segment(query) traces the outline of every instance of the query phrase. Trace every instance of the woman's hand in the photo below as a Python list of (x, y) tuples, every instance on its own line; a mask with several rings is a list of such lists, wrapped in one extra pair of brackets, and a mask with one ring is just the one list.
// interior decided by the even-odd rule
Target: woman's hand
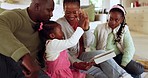
[(74, 67), (81, 70), (87, 70), (92, 67), (95, 63), (93, 62), (75, 62), (73, 63), (73, 67)]
[(87, 13), (86, 13), (82, 10), (78, 11), (80, 12), (79, 15), (79, 25), (84, 31), (89, 29), (89, 19)]

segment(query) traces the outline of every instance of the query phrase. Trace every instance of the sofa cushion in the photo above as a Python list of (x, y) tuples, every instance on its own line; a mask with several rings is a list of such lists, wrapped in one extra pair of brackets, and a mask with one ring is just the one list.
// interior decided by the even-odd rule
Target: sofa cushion
[(2, 13), (5, 9), (0, 8), (0, 13)]
[(90, 23), (91, 22), (95, 20), (95, 9), (94, 5), (90, 4), (92, 5), (86, 6), (81, 6), (81, 7), (88, 15)]

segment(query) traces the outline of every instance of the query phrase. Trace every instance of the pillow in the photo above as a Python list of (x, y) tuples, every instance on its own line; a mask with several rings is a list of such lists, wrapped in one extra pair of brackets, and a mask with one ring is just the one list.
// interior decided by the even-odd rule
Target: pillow
[(95, 17), (95, 8), (93, 4), (92, 4), (88, 6), (81, 6), (82, 9), (88, 14), (89, 20), (90, 22), (94, 21)]
[(10, 4), (17, 3), (19, 2), (19, 0), (4, 0), (8, 3), (12, 3)]
[(5, 9), (0, 8), (0, 13), (2, 13)]

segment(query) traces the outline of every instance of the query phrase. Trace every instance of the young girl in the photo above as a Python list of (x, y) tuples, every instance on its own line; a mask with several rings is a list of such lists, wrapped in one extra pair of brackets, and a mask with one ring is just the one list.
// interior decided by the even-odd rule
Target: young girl
[(114, 58), (115, 60), (115, 61), (129, 73), (135, 78), (140, 78), (140, 74), (143, 73), (143, 66), (141, 64), (137, 63), (136, 62), (132, 60), (135, 50), (135, 49), (132, 38), (130, 34), (130, 32), (127, 25), (126, 26), (125, 20), (125, 16), (126, 12), (123, 6), (119, 4), (118, 5), (114, 5), (109, 12), (110, 16), (107, 23), (100, 25), (99, 24), (95, 30), (94, 35), (95, 33), (96, 39), (95, 48), (99, 50), (100, 49), (105, 49), (107, 50), (114, 49), (114, 52), (118, 55)]
[[(71, 47), (77, 44), (80, 38), (84, 32), (82, 28), (81, 27), (77, 27), (75, 32), (74, 33), (69, 39), (63, 40), (64, 38), (63, 32), (62, 32), (60, 24), (57, 23), (53, 21), (50, 21), (44, 24), (43, 25), (41, 30), (40, 28), (40, 35), (43, 41), (47, 42), (45, 43), (46, 49), (45, 51), (46, 55), (45, 57), (46, 61), (47, 70), (46, 70), (48, 75), (52, 78), (85, 78), (85, 74), (83, 73), (78, 72), (80, 71), (74, 71), (69, 68), (70, 67), (69, 56), (66, 49)], [(83, 66), (87, 68), (89, 68), (93, 65), (91, 63), (81, 62), (80, 63), (82, 64), (80, 64), (76, 62), (72, 65), (74, 65), (74, 67), (78, 67), (79, 65), (83, 69), (82, 65)]]

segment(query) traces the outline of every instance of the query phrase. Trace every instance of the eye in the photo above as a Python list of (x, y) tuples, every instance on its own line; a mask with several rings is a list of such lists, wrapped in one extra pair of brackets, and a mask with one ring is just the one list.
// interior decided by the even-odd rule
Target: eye
[(70, 14), (72, 12), (66, 11), (65, 14)]
[(110, 17), (110, 21), (113, 21), (112, 17), (111, 19)]
[(78, 11), (73, 11), (73, 14), (78, 14)]
[(119, 19), (115, 19), (116, 22), (119, 22), (121, 20)]

